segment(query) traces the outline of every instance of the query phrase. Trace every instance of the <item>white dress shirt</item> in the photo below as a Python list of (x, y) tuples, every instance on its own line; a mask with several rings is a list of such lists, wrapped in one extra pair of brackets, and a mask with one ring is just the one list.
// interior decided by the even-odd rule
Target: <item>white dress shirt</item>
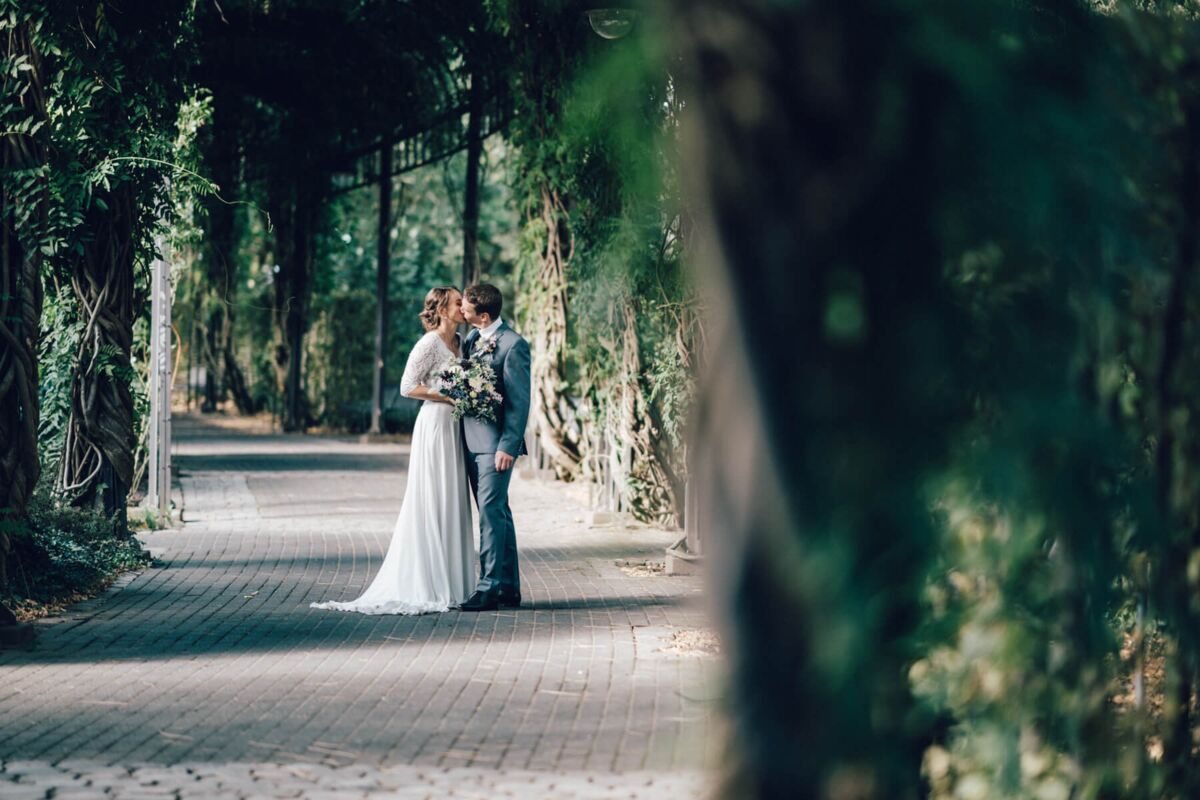
[(499, 328), (503, 323), (502, 318), (498, 318), (485, 328), (480, 329), (480, 338), (492, 339), (495, 335)]

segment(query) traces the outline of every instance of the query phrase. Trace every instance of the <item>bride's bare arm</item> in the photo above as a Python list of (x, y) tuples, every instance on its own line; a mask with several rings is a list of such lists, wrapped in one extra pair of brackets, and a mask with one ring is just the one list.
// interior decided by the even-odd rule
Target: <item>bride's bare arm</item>
[(423, 384), (419, 384), (403, 394), (407, 397), (427, 401), (447, 403), (453, 403), (450, 399), (443, 395), (429, 388)]

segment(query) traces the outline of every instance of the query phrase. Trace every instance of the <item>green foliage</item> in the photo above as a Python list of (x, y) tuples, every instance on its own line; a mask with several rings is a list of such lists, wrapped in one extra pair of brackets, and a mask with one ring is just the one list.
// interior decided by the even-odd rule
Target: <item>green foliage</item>
[(69, 296), (60, 291), (48, 294), (43, 311), (39, 357), (39, 425), (38, 442), (43, 470), (43, 480), (53, 481), (63, 452), (70, 413), (72, 382), (74, 378), (82, 324), (74, 315), (74, 305)]
[(676, 342), (665, 337), (658, 340), (650, 358), (646, 376), (646, 381), (650, 388), (648, 400), (663, 410), (661, 414), (663, 429), (673, 449), (682, 450), (685, 442), (686, 425), (696, 394), (696, 381), (694, 373), (684, 359)]
[(169, 514), (164, 516), (155, 508), (142, 507), (130, 516), (129, 523), (130, 529), (135, 531), (142, 530), (162, 530), (171, 528), (171, 521)]
[[(944, 532), (926, 591), (925, 650), (912, 667), (913, 688), (932, 710), (954, 721), (947, 736), (927, 751), (925, 769), (935, 797), (1097, 797), (1121, 795), (1154, 780), (1138, 715), (1118, 713), (1113, 701), (1130, 675), (1119, 655), (1124, 631), (1113, 624), (1129, 603), (1135, 539), (1158, 529), (1140, 438), (1114, 410), (1128, 406), (1147, 385), (1134, 377), (1128, 332), (1118, 332), (1131, 277), (1160, 270), (1141, 195), (1165, 163), (1142, 155), (1134, 123), (1150, 109), (1131, 78), (1146, 66), (1126, 48), (1126, 30), (1079, 7), (1063, 9), (1053, 22), (1022, 7), (997, 6), (923, 22), (939, 32), (920, 53), (931, 60), (947, 58), (945, 36), (950, 29), (975, 68), (951, 73), (964, 100), (959, 125), (969, 135), (946, 143), (941, 240), (947, 252), (945, 276), (969, 316), (962, 333), (971, 362), (967, 383), (956, 388), (972, 398), (976, 416), (963, 431), (932, 495)], [(1096, 37), (1109, 37), (1106, 49), (1085, 45)]]
[(175, 123), (175, 134), (171, 143), (170, 155), (172, 166), (168, 196), (170, 207), (166, 219), (165, 242), (174, 256), (173, 261), (182, 260), (201, 243), (204, 237), (200, 199), (212, 196), (226, 203), (236, 202), (220, 193), (234, 188), (218, 186), (202, 176), (204, 168), (200, 147), (203, 134), (212, 124), (213, 100), (211, 92), (203, 87), (193, 87), (178, 108)]
[[(317, 239), (310, 314), (312, 322), (305, 339), (305, 388), (315, 423), (334, 429), (359, 429), (365, 423), (361, 408), (370, 405), (376, 302), (378, 191), (372, 186), (331, 197)], [(423, 332), (417, 318), (427, 291), (436, 285), (458, 285), (462, 267), (461, 210), (466, 157), (459, 154), (443, 162), (405, 173), (394, 180), (390, 235), (390, 308), (384, 364), (384, 386), (397, 386), (410, 348)], [(251, 208), (238, 210), (242, 216), (235, 253), (238, 279), (231, 285), (228, 300), (233, 304), (235, 349), (250, 380), (250, 391), (263, 408), (280, 408), (279, 386), (269, 345), (272, 340), (271, 314), (275, 264), (266, 218)], [(508, 156), (507, 144), (497, 136), (485, 142), (480, 198), (479, 249), (484, 277), (506, 288), (515, 255), (514, 219), (503, 169)], [(193, 315), (202, 321), (206, 316), (205, 264), (194, 259), (180, 271), (179, 328), (188, 331)], [(392, 429), (412, 426), (411, 413), (391, 413), (385, 420)], [(238, 196), (254, 198), (261, 187), (252, 184), (240, 186)]]
[[(916, 797), (914, 753), (924, 752), (925, 788), (935, 798), (1195, 797), (1200, 790), (1195, 749), (1200, 658), (1199, 438), (1200, 312), (1200, 33), (1193, 15), (1153, 3), (1154, 14), (1119, 3), (1098, 14), (1089, 3), (840, 3), (674, 4), (672, 15), (693, 61), (689, 100), (717, 260), (730, 290), (732, 367), (745, 370), (745, 387), (712, 392), (713, 506), (725, 514), (714, 534), (736, 644), (731, 712), (747, 764), (742, 796), (833, 796)], [(1141, 710), (1128, 699), (1147, 627), (1162, 639), (1167, 681)], [(742, 443), (725, 426), (740, 431), (751, 454), (727, 467), (729, 445)], [(737, 471), (761, 464), (767, 472), (741, 488)], [(762, 416), (740, 425), (742, 391)], [(1146, 608), (1148, 624), (1131, 621), (1130, 608)]]
[(556, 287), (546, 284), (542, 268), (551, 234), (563, 237), (567, 310), (566, 360), (557, 393), (583, 399), (573, 414), (580, 431), (563, 434), (581, 439), (585, 474), (597, 468), (602, 452), (633, 454), (617, 464), (617, 478), (625, 484), (626, 505), (639, 520), (679, 524), (685, 468), (682, 432), (690, 410), (694, 368), (692, 352), (699, 330), (695, 296), (684, 274), (681, 201), (675, 174), (678, 103), (670, 78), (670, 64), (657, 47), (664, 41), (653, 28), (618, 43), (602, 42), (574, 10), (557, 4), (492, 3), (493, 24), (508, 34), (514, 52), (517, 114), (508, 134), (515, 149), (511, 167), (514, 197), (525, 213), (515, 277), (522, 326), (535, 332)]
[[(331, 209), (331, 227), (318, 239), (320, 268), (315, 280), (313, 308), (315, 324), (309, 336), (308, 388), (320, 421), (328, 426), (353, 428), (362, 424), (362, 412), (347, 409), (370, 401), (372, 384), (371, 363), (374, 351), (375, 293), (377, 262), (377, 193), (368, 188), (338, 197)], [(465, 165), (462, 155), (400, 176), (393, 192), (393, 219), (390, 231), (389, 320), (385, 350), (384, 386), (398, 385), (409, 350), (424, 332), (417, 318), (430, 287), (460, 284), (462, 267), (461, 207)], [(486, 278), (503, 285), (511, 266), (511, 244), (505, 232), (513, 222), (501, 176), (496, 169), (484, 169), (481, 175), (479, 251)], [(495, 138), (487, 143), (485, 153), (489, 163), (504, 159), (504, 142)], [(413, 420), (400, 416), (392, 423), (406, 428)]]
[[(166, 3), (138, 20), (138, 30), (119, 30), (103, 4), (95, 6), (91, 33), (78, 23), (72, 8), (6, 1), (0, 11), (8, 26), (28, 25), (45, 60), (44, 82), (52, 161), (29, 172), (17, 171), (6, 176), (18, 206), (30, 216), (40, 191), (50, 192), (49, 217), (44, 225), (29, 216), (23, 230), (66, 276), (70, 273), (65, 259), (82, 253), (85, 215), (92, 204), (105, 208), (101, 190), (110, 190), (119, 182), (134, 181), (144, 202), (139, 206), (136, 246), (141, 262), (150, 258), (164, 177), (176, 178), (172, 163), (171, 137), (167, 133), (175, 118), (172, 110), (179, 101), (179, 77), (187, 52), (183, 14), (172, 16), (175, 4)], [(16, 106), (11, 103), (0, 111), (0, 120), (13, 113)]]
[(17, 607), (32, 605), (55, 605), (98, 592), (121, 572), (150, 566), (151, 560), (136, 539), (118, 535), (113, 521), (89, 511), (56, 505), (45, 492), (40, 492), (31, 503), (24, 524), (13, 538), (13, 550), (7, 556), (6, 568), (10, 583), (4, 591)]
[[(104, 233), (96, 229), (117, 188), (130, 189), (133, 199), (132, 241), (118, 245), (132, 252), (134, 318), (148, 313), (148, 264), (157, 253), (154, 237), (165, 233), (167, 245), (180, 246), (198, 236), (196, 227), (177, 228), (194, 199), (214, 188), (196, 173), (190, 145), (206, 111), (202, 95), (185, 102), (184, 74), (193, 55), (188, 4), (170, 2), (140, 9), (134, 21), (128, 13), (113, 15), (109, 4), (0, 3), (0, 32), (28, 35), (37, 60), (22, 56), (6, 67), (13, 72), (33, 75), (29, 86), (0, 100), (0, 128), (34, 137), (44, 144), (45, 161), (4, 171), (0, 176), (24, 246), (43, 255), (44, 275), (51, 284), (40, 351), (41, 449), (46, 480), (56, 476), (70, 419), (72, 387), (84, 379), (127, 385), (142, 383), (121, 336), (103, 342), (91, 328), (100, 309), (80, 309), (78, 292), (100, 291), (79, 275), (87, 244)], [(31, 90), (44, 98), (46, 120), (16, 120)], [(144, 385), (135, 392), (133, 441), (145, 406)], [(92, 302), (120, 304), (120, 299), (102, 291)], [(145, 361), (144, 325), (135, 348)], [(115, 261), (100, 268), (103, 276), (118, 268), (119, 257)]]
[(308, 373), (308, 392), (314, 399), (313, 410), (318, 419), (333, 427), (364, 429), (362, 409), (352, 405), (370, 399), (372, 387), (371, 364), (374, 351), (374, 337), (368, 333), (374, 328), (374, 293), (364, 288), (357, 288), (318, 296), (315, 303), (315, 319), (308, 337), (309, 368)]
[[(1152, 594), (1151, 610), (1185, 653), (1179, 679), (1194, 682), (1193, 613), (1182, 600), (1187, 546), (1196, 517), (1195, 495), (1177, 491), (1161, 504), (1160, 482), (1191, 484), (1190, 434), (1169, 421), (1192, 404), (1196, 328), (1179, 328), (1187, 338), (1174, 364), (1166, 359), (1173, 301), (1195, 310), (1197, 291), (1171, 276), (1196, 272), (1195, 249), (1188, 255), (1195, 161), (1188, 161), (1199, 94), (1180, 62), (1197, 35), (1184, 24), (1125, 11), (1118, 17), (1093, 16), (1083, 7), (1063, 7), (1054, 18), (999, 4), (923, 18), (917, 54), (943, 69), (959, 58), (949, 75), (964, 102), (955, 123), (961, 137), (944, 141), (939, 238), (946, 253), (945, 278), (970, 316), (961, 333), (972, 365), (958, 390), (971, 398), (975, 411), (930, 492), (943, 532), (926, 590), (922, 644), (910, 675), (916, 695), (948, 723), (947, 734), (926, 752), (925, 770), (935, 797), (1078, 797), (1143, 796), (1172, 787), (1182, 797), (1194, 785), (1153, 761), (1154, 741), (1171, 738), (1171, 721), (1115, 703), (1126, 691), (1134, 664), (1121, 655), (1130, 630), (1128, 611), (1143, 591)], [(936, 351), (913, 357), (914, 366), (938, 364)]]

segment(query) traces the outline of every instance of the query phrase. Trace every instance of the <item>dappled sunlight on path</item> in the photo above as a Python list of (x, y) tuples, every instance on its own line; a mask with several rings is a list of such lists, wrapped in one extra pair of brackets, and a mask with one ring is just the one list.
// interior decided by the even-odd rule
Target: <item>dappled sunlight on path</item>
[(586, 527), (577, 487), (518, 480), (512, 485), (526, 607), (493, 613), (371, 617), (310, 609), (310, 601), (356, 597), (380, 563), (402, 495), (408, 445), (256, 433), (185, 416), (177, 422), (185, 528), (142, 535), (162, 562), (100, 598), (41, 624), (39, 642), (31, 649), (0, 652), (0, 701), (4, 710), (0, 755), (6, 762), (81, 759), (109, 765), (259, 762), (523, 770), (588, 774), (640, 771), (686, 774), (701, 767), (712, 754), (711, 720), (719, 670), (717, 661), (663, 651), (671, 632), (706, 627), (698, 578), (625, 574), (616, 563), (623, 559), (660, 559), (671, 532)]

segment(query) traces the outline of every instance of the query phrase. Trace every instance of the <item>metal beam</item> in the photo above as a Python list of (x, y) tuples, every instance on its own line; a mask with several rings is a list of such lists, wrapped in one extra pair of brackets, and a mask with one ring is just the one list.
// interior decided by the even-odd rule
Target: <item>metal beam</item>
[[(444, 159), (468, 147), (471, 139), (470, 132), (471, 103), (467, 102), (449, 111), (421, 130), (402, 129), (394, 132), (390, 174), (396, 176)], [(334, 177), (331, 196), (376, 184), (381, 170), (380, 159), (381, 143), (377, 142), (370, 147), (353, 151), (340, 158), (333, 170)], [(513, 110), (506, 94), (494, 94), (479, 101), (480, 111), (478, 119), (480, 141), (504, 129), (512, 118)]]

